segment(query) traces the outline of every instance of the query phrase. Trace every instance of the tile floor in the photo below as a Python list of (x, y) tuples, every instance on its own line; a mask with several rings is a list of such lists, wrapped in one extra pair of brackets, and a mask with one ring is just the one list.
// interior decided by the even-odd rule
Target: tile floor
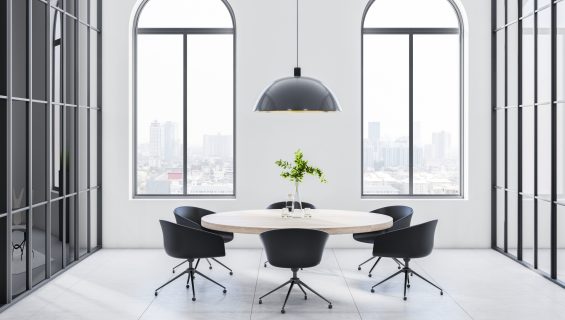
[(153, 293), (155, 288), (172, 277), (171, 268), (179, 262), (169, 257), (161, 250), (114, 250), (104, 249), (90, 257), (0, 314), (0, 319), (144, 319), (230, 319), (340, 319), (514, 319), (565, 319), (565, 290), (492, 250), (435, 250), (431, 256), (413, 262), (411, 267), (444, 288), (445, 293), (442, 297), (436, 289), (413, 276), (407, 302), (402, 300), (402, 277), (400, 276), (370, 292), (372, 285), (397, 270), (395, 263), (383, 258), (370, 279), (367, 275), (368, 265), (361, 271), (357, 271), (357, 264), (367, 258), (368, 250), (327, 249), (322, 262), (318, 267), (298, 272), (301, 279), (333, 302), (333, 309), (328, 309), (327, 304), (311, 294), (306, 301), (298, 289), (293, 290), (284, 315), (279, 312), (287, 290), (281, 290), (264, 299), (260, 306), (257, 298), (287, 280), (291, 275), (291, 271), (272, 267), (263, 268), (264, 254), (260, 249), (230, 249), (222, 261), (234, 269), (233, 277), (216, 263), (211, 271), (202, 263), (200, 270), (226, 286), (229, 292), (224, 296), (219, 288), (207, 281), (196, 278), (196, 302), (191, 302), (192, 292), (185, 288), (185, 278), (178, 280), (162, 290), (157, 298)]

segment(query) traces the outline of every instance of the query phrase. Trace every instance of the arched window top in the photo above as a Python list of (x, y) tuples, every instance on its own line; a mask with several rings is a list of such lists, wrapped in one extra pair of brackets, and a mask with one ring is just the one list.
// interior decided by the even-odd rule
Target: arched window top
[[(367, 10), (364, 21), (363, 28), (460, 28), (458, 14), (453, 4), (448, 0), (374, 0)], [(425, 14), (430, 12), (434, 14)]]
[(137, 28), (233, 28), (233, 20), (229, 9), (224, 1), (220, 0), (148, 0), (140, 9)]

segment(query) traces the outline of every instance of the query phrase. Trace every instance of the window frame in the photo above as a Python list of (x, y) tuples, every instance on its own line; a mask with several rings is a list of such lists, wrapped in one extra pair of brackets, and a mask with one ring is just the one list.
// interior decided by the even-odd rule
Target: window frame
[[(137, 9), (134, 17), (132, 29), (132, 112), (132, 172), (132, 199), (139, 199), (232, 199), (236, 198), (237, 179), (236, 168), (236, 79), (237, 72), (236, 63), (237, 54), (236, 45), (236, 22), (233, 10), (227, 0), (219, 0), (224, 4), (230, 15), (232, 24), (232, 28), (196, 28), (192, 27), (186, 28), (139, 28), (138, 25), (140, 16), (145, 6), (150, 0), (143, 0)], [(137, 42), (139, 34), (170, 35), (183, 35), (183, 41), (183, 121), (182, 125), (183, 147), (183, 193), (179, 194), (142, 194), (138, 193), (137, 181), (137, 148), (138, 146), (137, 135)], [(187, 115), (187, 69), (186, 65), (187, 59), (187, 39), (189, 35), (203, 35), (232, 34), (232, 55), (233, 59), (232, 84), (232, 99), (233, 117), (232, 121), (233, 187), (231, 193), (221, 194), (189, 194), (187, 191)]]
[[(365, 21), (367, 14), (376, 0), (370, 0), (364, 10), (361, 23), (361, 137), (360, 141), (361, 147), (361, 199), (465, 199), (465, 171), (464, 162), (465, 139), (464, 135), (465, 131), (465, 72), (464, 68), (465, 56), (464, 25), (461, 12), (453, 0), (446, 0), (452, 7), (457, 17), (458, 24), (458, 28), (403, 28), (393, 27), (389, 28), (377, 27), (365, 27)], [(365, 60), (364, 51), (364, 36), (370, 34), (397, 34), (409, 36), (409, 53), (411, 61), (413, 56), (413, 36), (416, 34), (428, 35), (433, 34), (454, 34), (456, 29), (459, 36), (459, 152), (459, 194), (413, 194), (414, 171), (413, 164), (413, 130), (414, 126), (413, 93), (413, 63), (410, 63), (409, 70), (410, 75), (409, 94), (409, 162), (408, 166), (409, 174), (409, 193), (403, 194), (371, 194), (365, 193), (364, 184), (364, 131), (365, 127), (364, 110), (364, 76), (365, 72), (364, 65)]]

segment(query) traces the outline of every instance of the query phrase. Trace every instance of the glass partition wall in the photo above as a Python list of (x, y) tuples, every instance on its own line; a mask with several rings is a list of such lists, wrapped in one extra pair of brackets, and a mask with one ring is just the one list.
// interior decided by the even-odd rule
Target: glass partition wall
[(0, 3), (0, 76), (0, 181), (0, 310), (100, 247), (101, 243), (100, 146), (101, 113), (100, 70), (100, 0), (7, 0)]
[(493, 88), (492, 135), (492, 178), (493, 182), (492, 199), (492, 247), (562, 286), (565, 286), (565, 79), (565, 0), (492, 0), (493, 35), (492, 44), (492, 84)]

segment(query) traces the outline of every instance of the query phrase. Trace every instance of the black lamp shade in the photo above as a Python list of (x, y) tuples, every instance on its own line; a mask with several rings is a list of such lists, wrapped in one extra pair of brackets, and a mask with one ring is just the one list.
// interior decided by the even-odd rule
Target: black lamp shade
[(254, 110), (255, 111), (269, 112), (274, 111), (315, 111), (330, 112), (341, 111), (341, 108), (337, 100), (329, 89), (323, 83), (316, 79), (307, 77), (300, 76), (300, 70), (294, 72), (297, 76), (278, 79), (273, 83), (263, 92), (258, 101)]

